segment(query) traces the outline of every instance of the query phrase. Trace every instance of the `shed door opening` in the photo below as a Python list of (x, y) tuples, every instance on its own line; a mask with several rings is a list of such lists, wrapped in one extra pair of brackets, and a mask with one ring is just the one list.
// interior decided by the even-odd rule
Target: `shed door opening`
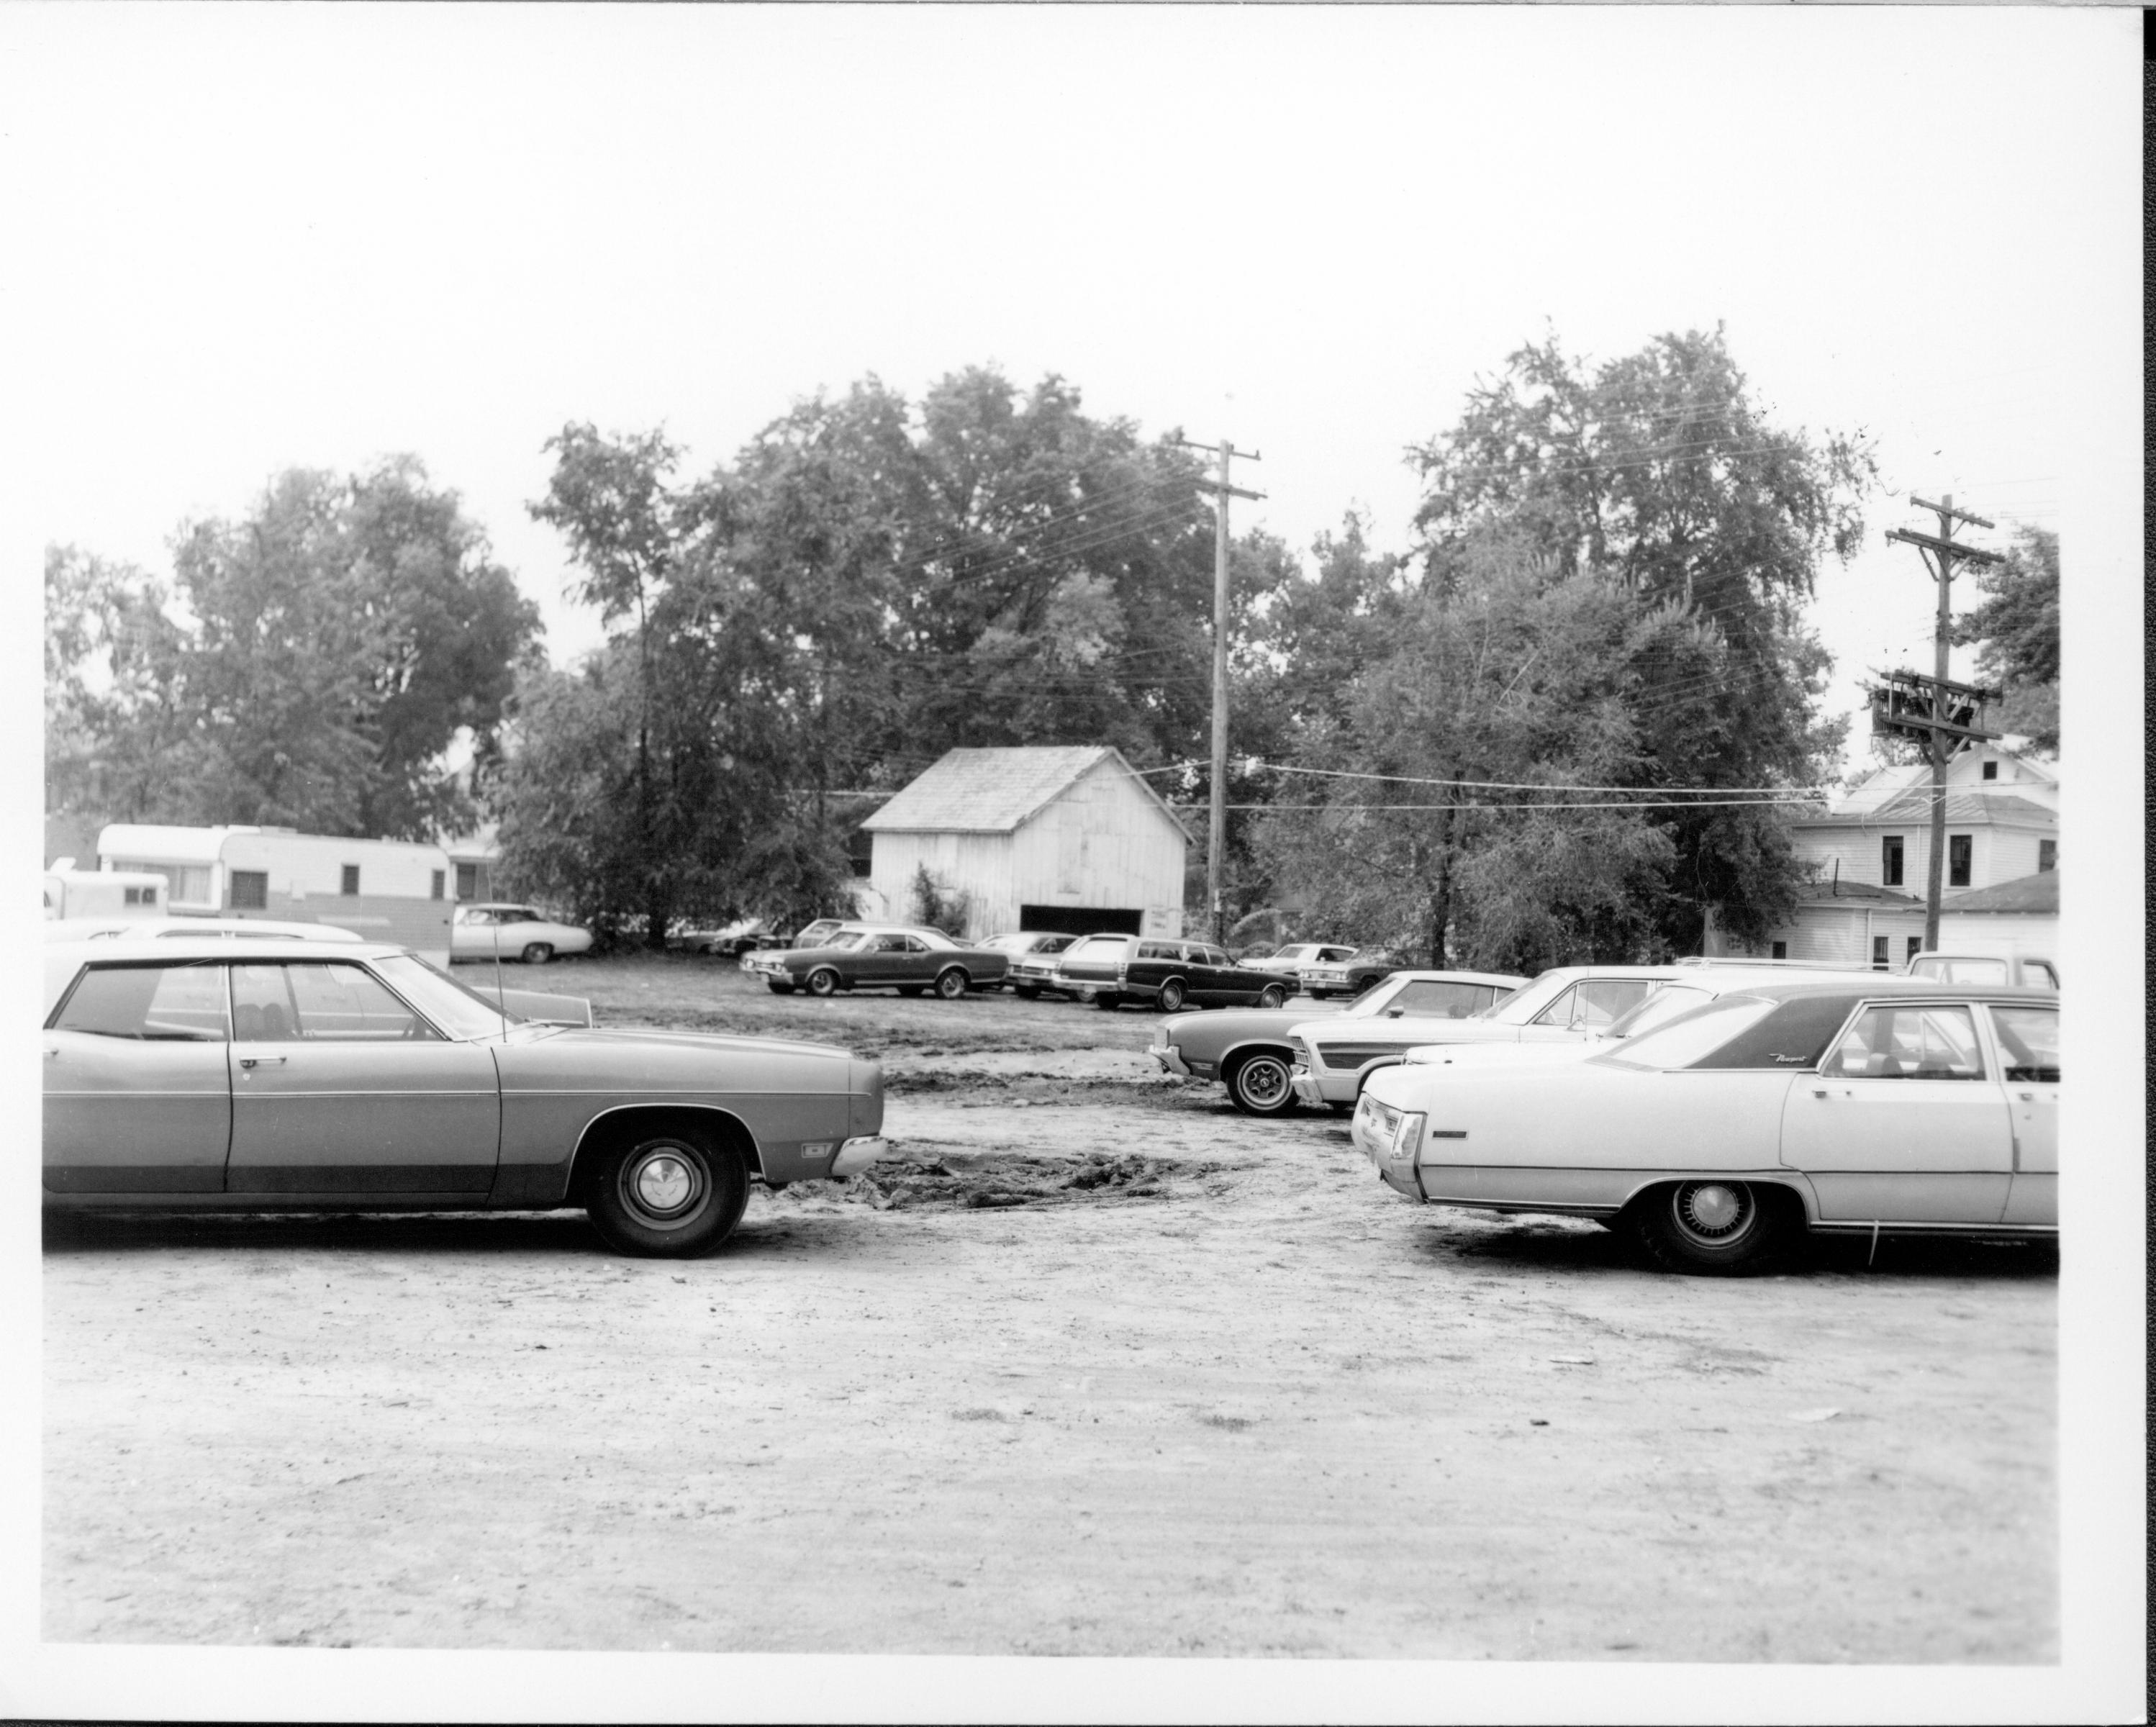
[(1143, 916), (1141, 910), (1022, 904), (1019, 909), (1021, 927), (1024, 930), (1084, 935), (1098, 933), (1137, 935), (1142, 932)]

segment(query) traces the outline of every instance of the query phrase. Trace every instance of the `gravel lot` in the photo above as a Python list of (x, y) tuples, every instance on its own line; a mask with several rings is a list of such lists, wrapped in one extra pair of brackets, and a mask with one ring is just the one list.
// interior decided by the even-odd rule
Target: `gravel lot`
[(886, 1061), (896, 1161), (855, 1182), (757, 1193), (731, 1246), (689, 1264), (613, 1258), (576, 1214), (342, 1218), (68, 1219), (47, 1225), (44, 1637), (121, 1642), (1043, 1654), (1299, 1655), (1834, 1663), (2038, 1663), (2058, 1658), (2055, 1253), (2010, 1245), (1833, 1244), (1790, 1275), (1732, 1283), (1653, 1275), (1594, 1226), (1416, 1208), (1379, 1185), (1332, 1116), (1246, 1122), (1213, 1086), (1164, 1079), (1143, 1053), (1153, 1017), (1055, 1003), (777, 998), (713, 961), (567, 962), (515, 981), (592, 995), (604, 1022), (822, 1036)]

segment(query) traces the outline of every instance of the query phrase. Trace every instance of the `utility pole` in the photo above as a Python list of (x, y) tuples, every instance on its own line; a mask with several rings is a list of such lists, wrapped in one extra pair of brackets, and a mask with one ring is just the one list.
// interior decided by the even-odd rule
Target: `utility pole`
[(1230, 497), (1260, 500), (1265, 495), (1229, 484), (1230, 462), (1238, 454), (1250, 461), (1262, 460), (1257, 452), (1239, 451), (1225, 438), (1215, 447), (1177, 440), (1184, 448), (1206, 450), (1217, 455), (1217, 479), (1196, 482), (1199, 489), (1213, 493), (1217, 498), (1210, 793), (1208, 856), (1208, 902), (1213, 940), (1225, 943), (1223, 874), (1225, 843), (1225, 791), (1228, 727), (1228, 643), (1229, 546), (1229, 516)]
[(1876, 729), (1923, 735), (1931, 768), (1930, 830), (1924, 948), (1937, 950), (1944, 868), (1947, 767), (1949, 758), (1968, 741), (1999, 735), (1979, 729), (1983, 702), (1999, 693), (1948, 680), (1951, 614), (1950, 586), (1957, 564), (1982, 566), (2000, 562), (1999, 555), (1960, 545), (1952, 538), (1957, 522), (1990, 529), (1996, 524), (1956, 508), (1950, 493), (1938, 504), (1911, 495), (1911, 505), (1933, 511), (1939, 523), (1937, 536), (1900, 529), (1887, 530), (1887, 541), (1916, 546), (1938, 584), (1934, 675), (1927, 680), (1912, 673), (1897, 674), (1871, 694)]

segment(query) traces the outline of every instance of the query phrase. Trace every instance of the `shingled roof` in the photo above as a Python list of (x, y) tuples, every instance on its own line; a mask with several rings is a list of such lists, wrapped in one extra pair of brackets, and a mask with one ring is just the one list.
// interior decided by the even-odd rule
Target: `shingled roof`
[[(2032, 800), (2010, 793), (1948, 791), (1945, 821), (1957, 826), (2002, 823), (2046, 827), (2057, 824), (2057, 812)], [(1844, 827), (1853, 823), (1866, 826), (1929, 821), (1931, 788), (1928, 784), (1906, 789), (1876, 808), (1861, 811), (1841, 810), (1797, 817), (1795, 824), (1804, 827)]]
[(1095, 768), (1106, 761), (1133, 778), (1170, 822), (1181, 825), (1161, 797), (1112, 746), (953, 748), (861, 825), (869, 831), (1007, 833), (1015, 829)]
[(2054, 869), (1942, 899), (1943, 912), (2056, 914), (2060, 908), (2059, 870)]

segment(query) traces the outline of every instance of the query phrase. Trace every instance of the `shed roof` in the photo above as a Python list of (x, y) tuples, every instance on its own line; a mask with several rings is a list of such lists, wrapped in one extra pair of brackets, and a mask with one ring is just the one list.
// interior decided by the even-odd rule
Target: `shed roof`
[(2053, 869), (1942, 899), (1942, 912), (2056, 914), (2060, 908), (2059, 870)]
[(1921, 907), (1924, 902), (1907, 894), (1880, 885), (1845, 879), (1820, 879), (1801, 889), (1797, 897), (1803, 904), (1870, 902), (1892, 908)]
[(1112, 746), (952, 749), (861, 825), (870, 831), (1009, 833), (1014, 830), (1101, 764), (1110, 763), (1138, 786), (1179, 833), (1182, 827), (1169, 806)]

